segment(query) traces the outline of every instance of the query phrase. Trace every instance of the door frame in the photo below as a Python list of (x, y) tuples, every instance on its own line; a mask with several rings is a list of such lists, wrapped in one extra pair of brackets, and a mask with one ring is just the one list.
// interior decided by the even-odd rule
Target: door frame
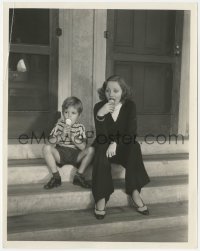
[(94, 46), (93, 67), (93, 105), (98, 102), (99, 98), (98, 99), (97, 89), (100, 88), (105, 80), (106, 76), (106, 46), (107, 42), (105, 37), (104, 36), (104, 32), (106, 31), (107, 27), (107, 11), (106, 9), (102, 10), (94, 10)]
[(58, 38), (56, 35), (56, 28), (58, 28), (59, 22), (59, 14), (58, 10), (54, 10), (50, 9), (50, 49), (51, 47), (50, 54), (50, 61), (49, 70), (50, 68), (49, 77), (50, 77), (49, 82), (49, 91), (50, 95), (49, 106), (49, 111), (53, 112), (57, 112), (58, 108)]
[(173, 72), (174, 74), (173, 79), (172, 98), (171, 117), (171, 123), (170, 121), (171, 127), (170, 134), (178, 134), (178, 127), (179, 115), (180, 95), (180, 88), (181, 74), (181, 70), (182, 50), (183, 30), (183, 22), (184, 12), (182, 11), (176, 11), (175, 30), (175, 44), (174, 46), (178, 45), (180, 48), (180, 55), (177, 55), (174, 62), (173, 67)]
[(63, 101), (66, 97), (71, 96), (71, 83), (72, 61), (72, 52), (73, 40), (72, 42), (73, 36), (73, 10), (69, 9), (60, 9), (59, 12), (59, 27), (62, 31), (62, 35), (59, 38), (59, 46), (58, 50), (59, 52), (58, 73), (58, 110), (60, 110), (62, 106)]

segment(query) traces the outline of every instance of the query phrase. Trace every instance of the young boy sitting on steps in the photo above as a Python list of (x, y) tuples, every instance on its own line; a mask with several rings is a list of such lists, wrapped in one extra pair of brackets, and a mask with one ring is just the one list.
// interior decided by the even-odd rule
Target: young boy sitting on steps
[(79, 166), (74, 177), (73, 184), (78, 185), (85, 188), (91, 188), (90, 183), (85, 180), (83, 174), (87, 167), (90, 163), (94, 155), (94, 151), (92, 147), (86, 148), (86, 142), (85, 127), (81, 124), (77, 122), (79, 117), (82, 112), (83, 108), (82, 103), (78, 98), (74, 97), (70, 97), (65, 99), (62, 105), (62, 118), (58, 120), (57, 124), (53, 129), (50, 135), (49, 141), (52, 144), (45, 145), (43, 149), (43, 154), (47, 165), (50, 169), (53, 176), (48, 183), (44, 185), (44, 189), (51, 189), (57, 187), (61, 185), (61, 177), (58, 170), (57, 166), (61, 167), (66, 164), (70, 164), (75, 166), (75, 167)]

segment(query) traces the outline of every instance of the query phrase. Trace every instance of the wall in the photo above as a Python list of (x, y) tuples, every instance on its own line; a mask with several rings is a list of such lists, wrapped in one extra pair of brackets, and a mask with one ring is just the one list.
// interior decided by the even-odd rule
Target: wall
[(62, 30), (62, 35), (59, 39), (59, 89), (58, 106), (60, 110), (60, 108), (64, 99), (69, 96), (75, 96), (81, 99), (82, 103), (83, 101), (84, 110), (80, 118), (80, 121), (85, 124), (86, 128), (91, 131), (92, 127), (92, 123), (93, 93), (93, 57), (94, 43), (93, 39), (94, 35), (94, 10), (71, 10), (59, 10), (59, 25)]
[(84, 110), (80, 119), (85, 125), (88, 130), (94, 130), (93, 117), (93, 106), (98, 101), (97, 90), (102, 84), (105, 79), (106, 49), (106, 40), (103, 35), (103, 34), (106, 29), (106, 20), (107, 10), (68, 10), (59, 10), (59, 25), (62, 30), (62, 35), (59, 39), (59, 86), (58, 107), (60, 108), (65, 97), (72, 95), (76, 96), (82, 100), (84, 106)]
[(62, 34), (59, 38), (59, 54), (58, 85), (58, 109), (60, 110), (63, 100), (67, 97), (71, 95), (71, 69), (72, 49), (71, 51), (72, 43), (72, 10), (66, 10), (62, 9), (60, 10), (59, 11), (59, 26), (62, 30)]
[(87, 129), (91, 129), (91, 123), (93, 116), (92, 117), (93, 99), (93, 87), (92, 83), (93, 71), (93, 44), (94, 46), (93, 37), (93, 29), (94, 21), (93, 23), (94, 14), (94, 10), (73, 10), (73, 14), (72, 39), (72, 57), (71, 70), (72, 68), (71, 75), (71, 95), (75, 96), (81, 99), (83, 103), (84, 107), (84, 111), (82, 115), (81, 114), (81, 119), (84, 123)]

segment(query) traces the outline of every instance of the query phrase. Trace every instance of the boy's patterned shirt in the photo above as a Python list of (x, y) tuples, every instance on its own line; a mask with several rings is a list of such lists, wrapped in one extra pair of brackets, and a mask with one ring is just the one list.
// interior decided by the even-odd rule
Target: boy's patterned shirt
[[(70, 134), (73, 134), (74, 137), (81, 142), (85, 141), (86, 138), (85, 129), (84, 125), (79, 123), (74, 123), (70, 130)], [(64, 119), (59, 119), (55, 126), (52, 130), (50, 134), (50, 136), (57, 138), (58, 134), (60, 136), (62, 133), (66, 124)], [(61, 146), (68, 147), (77, 148), (75, 144), (70, 139), (67, 134), (60, 140), (62, 141), (57, 141), (56, 144)]]

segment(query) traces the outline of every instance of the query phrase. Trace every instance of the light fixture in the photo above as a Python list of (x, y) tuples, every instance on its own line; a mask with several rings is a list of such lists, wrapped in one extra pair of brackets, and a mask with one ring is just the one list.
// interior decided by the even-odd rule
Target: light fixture
[(20, 59), (17, 64), (17, 71), (20, 72), (26, 72), (27, 70), (27, 69), (24, 59)]

